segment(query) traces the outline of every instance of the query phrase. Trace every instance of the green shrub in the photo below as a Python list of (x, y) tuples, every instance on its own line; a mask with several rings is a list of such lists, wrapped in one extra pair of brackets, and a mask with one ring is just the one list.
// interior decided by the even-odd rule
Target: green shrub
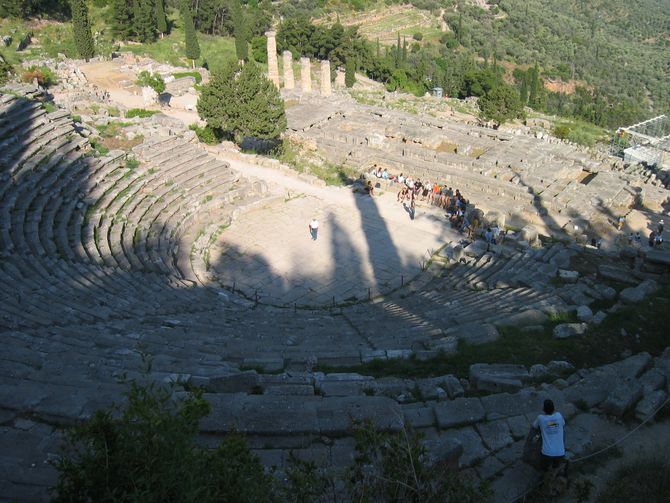
[(160, 94), (165, 91), (165, 83), (163, 79), (160, 74), (156, 73), (151, 73), (145, 70), (139, 73), (135, 84), (141, 87), (151, 87), (156, 93)]
[(413, 39), (417, 41), (421, 41), (423, 38), (423, 34), (420, 32), (415, 32), (413, 35)]
[(54, 465), (60, 473), (52, 502), (91, 501), (140, 501), (148, 503), (174, 501), (190, 501), (207, 502), (224, 501), (247, 502), (272, 501), (273, 479), (266, 474), (257, 458), (252, 455), (244, 439), (238, 434), (227, 435), (216, 449), (208, 449), (197, 446), (195, 440), (200, 420), (210, 412), (210, 405), (203, 397), (202, 391), (196, 390), (182, 398), (175, 398), (173, 387), (151, 384), (143, 386), (131, 381), (127, 395), (127, 404), (122, 408), (116, 407), (109, 411), (97, 411), (90, 421), (75, 427), (68, 433), (66, 448)]
[(556, 125), (553, 130), (553, 134), (558, 138), (564, 140), (568, 138), (571, 132), (571, 128), (568, 126), (564, 124), (559, 124), (561, 125)]
[(252, 39), (251, 44), (252, 55), (254, 60), (258, 63), (267, 63), (267, 37), (263, 36), (257, 36)]
[(150, 110), (135, 108), (126, 111), (125, 118), (136, 118), (134, 117), (145, 118), (150, 117), (155, 114), (160, 113), (160, 111), (154, 110)]
[(23, 82), (31, 82), (36, 79), (39, 85), (43, 87), (48, 87), (54, 85), (58, 82), (57, 76), (53, 70), (43, 65), (39, 67), (33, 65), (21, 74), (21, 78)]
[(13, 66), (8, 62), (6, 60), (2, 54), (0, 54), (0, 86), (8, 81), (10, 76), (13, 72)]
[(216, 144), (220, 143), (224, 137), (224, 133), (219, 129), (210, 127), (209, 125), (202, 127), (193, 124), (188, 127), (195, 132), (199, 141), (208, 144)]
[(140, 164), (140, 163), (137, 159), (133, 158), (127, 158), (125, 165), (127, 169), (132, 170), (137, 168)]
[(202, 76), (199, 72), (195, 71), (191, 72), (180, 72), (174, 73), (172, 74), (175, 79), (186, 77), (190, 76), (195, 78), (196, 84), (200, 84), (202, 80)]
[(355, 430), (356, 454), (354, 461), (347, 474), (348, 489), (353, 501), (370, 501), (418, 503), (432, 501), (467, 503), (483, 503), (490, 500), (491, 492), (484, 483), (477, 486), (466, 483), (457, 473), (449, 472), (446, 466), (429, 466), (426, 462), (426, 450), (421, 441), (421, 435), (410, 428), (396, 433), (382, 432), (374, 428), (370, 422), (365, 422)]

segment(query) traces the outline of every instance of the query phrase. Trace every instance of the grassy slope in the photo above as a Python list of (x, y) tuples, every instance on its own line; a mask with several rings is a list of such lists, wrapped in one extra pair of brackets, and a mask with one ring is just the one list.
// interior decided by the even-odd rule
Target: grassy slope
[(414, 359), (404, 360), (375, 361), (355, 367), (341, 368), (322, 368), (318, 370), (356, 372), (377, 377), (391, 376), (400, 377), (426, 377), (452, 374), (467, 378), (470, 365), (477, 363), (511, 363), (529, 366), (538, 363), (546, 363), (552, 360), (567, 360), (580, 369), (606, 364), (618, 360), (623, 354), (647, 351), (657, 355), (670, 344), (666, 334), (667, 326), (664, 313), (670, 310), (670, 287), (666, 287), (649, 301), (637, 306), (625, 308), (611, 315), (599, 326), (591, 327), (585, 336), (566, 339), (554, 339), (551, 334), (554, 326), (569, 319), (555, 319), (545, 324), (542, 332), (526, 332), (514, 327), (501, 328), (501, 338), (495, 342), (478, 346), (460, 344), (457, 356), (443, 356), (424, 361)]

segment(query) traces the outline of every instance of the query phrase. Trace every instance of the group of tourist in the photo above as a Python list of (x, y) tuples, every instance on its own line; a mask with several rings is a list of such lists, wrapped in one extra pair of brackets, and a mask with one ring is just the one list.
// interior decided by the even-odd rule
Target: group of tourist
[[(648, 237), (648, 243), (649, 247), (659, 247), (663, 243), (663, 239), (664, 223), (662, 219), (655, 229), (651, 231)], [(629, 245), (634, 246), (640, 246), (642, 242), (642, 236), (639, 231), (634, 233), (630, 232), (627, 239)]]
[[(495, 224), (484, 231), (477, 216), (470, 220), (466, 216), (466, 212), (469, 202), (461, 193), (459, 189), (454, 190), (447, 185), (441, 185), (437, 182), (423, 182), (419, 179), (414, 180), (411, 176), (405, 176), (403, 172), (396, 176), (388, 172), (386, 168), (375, 166), (369, 174), (369, 178), (376, 178), (399, 184), (400, 188), (397, 195), (397, 201), (407, 206), (412, 216), (414, 211), (416, 202), (418, 200), (444, 209), (452, 228), (467, 233), (468, 239), (475, 239), (480, 235), (490, 244), (499, 244), (504, 237), (504, 231)], [(366, 185), (366, 191), (374, 197), (374, 183), (369, 179)]]

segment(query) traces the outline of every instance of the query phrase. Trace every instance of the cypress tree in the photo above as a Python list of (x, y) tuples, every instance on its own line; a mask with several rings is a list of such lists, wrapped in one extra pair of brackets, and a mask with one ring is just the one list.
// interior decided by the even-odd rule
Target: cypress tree
[(403, 37), (402, 56), (402, 60), (403, 66), (407, 61), (407, 42), (405, 37)]
[(523, 106), (525, 106), (528, 102), (528, 77), (526, 73), (523, 78), (521, 83), (520, 92), (520, 101)]
[(181, 3), (181, 11), (184, 25), (185, 35), (185, 44), (186, 46), (185, 51), (186, 57), (192, 60), (193, 67), (195, 68), (195, 60), (200, 57), (200, 49), (197, 37), (192, 14), (190, 8), (185, 0)]
[(397, 41), (395, 57), (395, 68), (399, 68), (401, 65), (401, 43), (400, 34), (398, 31), (397, 37)]
[(156, 27), (162, 38), (165, 33), (167, 33), (168, 29), (167, 22), (164, 9), (164, 5), (163, 0), (156, 0)]
[(140, 32), (138, 24), (141, 16), (140, 9), (140, 5), (139, 0), (132, 0), (132, 17), (133, 15), (132, 23), (133, 33), (137, 35)]
[(139, 0), (139, 17), (136, 21), (137, 36), (139, 41), (144, 43), (156, 41), (156, 20), (153, 0)]
[(75, 45), (80, 56), (87, 61), (94, 56), (94, 43), (91, 31), (91, 27), (88, 15), (88, 11), (85, 0), (71, 0), (72, 22)]
[(345, 72), (345, 84), (347, 88), (351, 88), (356, 81), (355, 74), (356, 67), (355, 63), (355, 59), (353, 56), (349, 56), (346, 61)]
[(111, 24), (111, 29), (116, 39), (127, 40), (130, 36), (132, 32), (132, 25), (133, 21), (131, 12), (127, 0), (113, 0), (111, 6), (112, 17)]
[(235, 40), (235, 44), (237, 59), (241, 61), (245, 61), (248, 60), (248, 40), (245, 19), (240, 0), (233, 0), (231, 7), (231, 16), (233, 23), (233, 33)]

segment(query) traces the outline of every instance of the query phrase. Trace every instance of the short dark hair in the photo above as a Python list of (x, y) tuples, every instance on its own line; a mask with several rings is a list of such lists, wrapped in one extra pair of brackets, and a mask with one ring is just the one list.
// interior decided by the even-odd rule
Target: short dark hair
[(553, 402), (551, 399), (547, 399), (544, 401), (543, 408), (545, 414), (551, 414), (555, 411), (555, 407)]

